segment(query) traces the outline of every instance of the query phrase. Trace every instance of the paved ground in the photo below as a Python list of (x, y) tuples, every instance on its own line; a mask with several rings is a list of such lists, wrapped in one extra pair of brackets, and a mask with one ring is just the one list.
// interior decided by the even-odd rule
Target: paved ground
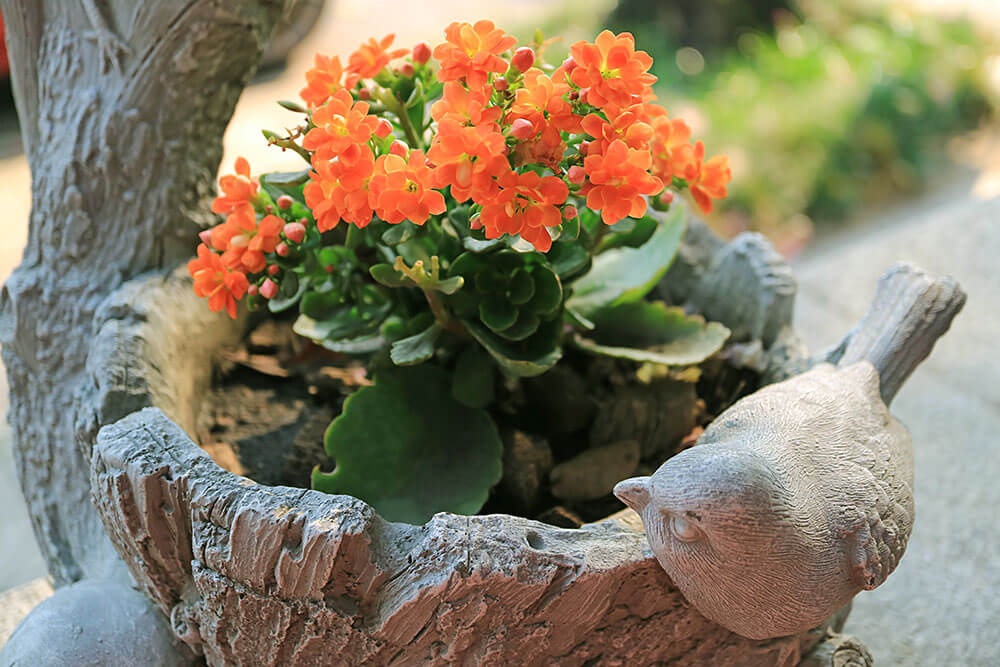
[[(813, 350), (834, 343), (864, 312), (879, 275), (896, 259), (908, 259), (932, 271), (955, 274), (969, 293), (969, 303), (950, 332), (898, 396), (892, 409), (913, 431), (917, 466), (917, 524), (909, 550), (898, 570), (881, 589), (858, 596), (848, 627), (872, 648), (880, 665), (1000, 665), (1000, 647), (992, 623), (1000, 617), (1000, 539), (994, 514), (1000, 502), (1000, 367), (993, 349), (1000, 336), (1000, 202), (1000, 169), (987, 169), (977, 181), (965, 179), (947, 191), (894, 212), (859, 233), (820, 243), (796, 263), (801, 286), (796, 323)], [(287, 119), (271, 100), (292, 97), (300, 86), (299, 74), (313, 51), (339, 52), (323, 44), (343, 44), (347, 50), (371, 32), (372, 17), (364, 0), (339, 0), (335, 10), (324, 15), (324, 28), (294, 57), (290, 73), (249, 89), (241, 101), (226, 140), (228, 167), (235, 157), (234, 146), (249, 157), (256, 170), (280, 168), (283, 160), (270, 151), (244, 149), (258, 141), (260, 127), (278, 128)], [(45, 574), (30, 532), (13, 474), (8, 427), (0, 425), (0, 564), (0, 591)], [(0, 199), (5, 206), (0, 243), (0, 279), (5, 279), (18, 260), (24, 242), (30, 180), (22, 157), (0, 160)], [(402, 44), (433, 38), (449, 20), (478, 18), (484, 11), (482, 4), (453, 0), (418, 5), (402, 0), (390, 0), (381, 14), (397, 31)], [(541, 4), (532, 0), (508, 0), (489, 12), (496, 21), (530, 20)], [(0, 386), (0, 409), (5, 410), (5, 379)]]

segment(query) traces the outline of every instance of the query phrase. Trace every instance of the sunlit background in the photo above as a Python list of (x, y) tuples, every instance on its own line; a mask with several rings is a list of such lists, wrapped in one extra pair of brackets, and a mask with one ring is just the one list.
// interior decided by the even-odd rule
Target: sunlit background
[[(364, 38), (395, 32), (398, 46), (441, 41), (443, 27), (452, 21), (488, 18), (528, 42), (539, 27), (547, 37), (562, 37), (548, 48), (547, 59), (558, 64), (576, 39), (591, 39), (603, 28), (634, 33), (638, 47), (654, 56), (658, 96), (673, 116), (684, 118), (705, 141), (709, 154), (729, 154), (733, 175), (729, 196), (713, 213), (709, 223), (725, 237), (750, 229), (765, 233), (781, 252), (801, 263), (830, 244), (861, 241), (887, 221), (957, 200), (982, 201), (1000, 196), (1000, 133), (996, 124), (1000, 95), (1000, 0), (568, 0), (436, 0), (432, 2), (386, 0), (307, 0), (268, 58), (269, 63), (243, 95), (225, 138), (224, 170), (240, 155), (248, 157), (256, 172), (300, 167), (298, 156), (267, 147), (260, 129), (280, 130), (299, 119), (274, 101), (295, 98), (315, 53), (348, 55)], [(26, 239), (31, 176), (20, 148), (12, 99), (3, 74), (5, 61), (0, 57), (0, 279), (5, 280), (19, 260)], [(13, 473), (9, 428), (0, 426), (0, 579), (0, 591), (44, 575)], [(0, 410), (6, 411), (6, 381), (2, 382)], [(879, 641), (855, 627), (865, 641)]]

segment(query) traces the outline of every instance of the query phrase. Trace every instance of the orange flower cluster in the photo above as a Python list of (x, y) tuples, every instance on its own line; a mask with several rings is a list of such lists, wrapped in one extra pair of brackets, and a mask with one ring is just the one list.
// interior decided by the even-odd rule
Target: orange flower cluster
[[(647, 200), (669, 187), (686, 187), (701, 210), (711, 212), (714, 200), (724, 197), (731, 174), (726, 156), (706, 158), (704, 144), (692, 141), (690, 128), (654, 103), (651, 56), (636, 49), (632, 34), (603, 31), (594, 42), (579, 41), (571, 46), (571, 55), (550, 75), (535, 65), (536, 55), (529, 47), (516, 48), (516, 39), (486, 20), (473, 23), (454, 22), (445, 29), (445, 41), (432, 49), (424, 43), (410, 49), (393, 49), (394, 35), (368, 40), (345, 59), (317, 55), (300, 94), (310, 111), (298, 149), (312, 165), (302, 194), (320, 232), (331, 230), (343, 221), (363, 228), (376, 217), (393, 224), (408, 220), (419, 225), (445, 212), (449, 200), (471, 203), (487, 238), (517, 234), (543, 252), (552, 247), (550, 229), (576, 217), (583, 202), (607, 224), (646, 214)], [(245, 160), (240, 158), (234, 174), (222, 176), (212, 210), (227, 219), (201, 236), (205, 243), (189, 266), (198, 293), (209, 298), (211, 308), (235, 313), (235, 301), (248, 291), (257, 293), (257, 285), (248, 285), (247, 275), (277, 269), (267, 256), (288, 254), (282, 237), (286, 221), (268, 209)], [(430, 105), (431, 126), (420, 124), (421, 113), (413, 116), (413, 97)], [(435, 89), (435, 79), (443, 84), (438, 100), (419, 99), (421, 91)], [(272, 284), (259, 288), (262, 295), (274, 291)], [(428, 60), (432, 55), (439, 65), (436, 74)], [(381, 103), (375, 113), (368, 99)], [(294, 234), (301, 241), (302, 223)], [(406, 136), (408, 144), (391, 135)]]

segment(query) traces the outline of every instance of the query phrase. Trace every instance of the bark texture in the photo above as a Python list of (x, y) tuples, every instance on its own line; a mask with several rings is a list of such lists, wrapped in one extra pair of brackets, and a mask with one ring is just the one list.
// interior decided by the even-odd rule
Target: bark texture
[(12, 81), (33, 182), (29, 241), (21, 264), (3, 288), (0, 304), (0, 334), (11, 394), (9, 418), (15, 432), (15, 461), (39, 545), (57, 585), (110, 573), (117, 561), (89, 501), (88, 458), (97, 429), (106, 421), (128, 413), (127, 403), (95, 409), (93, 387), (84, 383), (86, 359), (97, 329), (93, 318), (106, 298), (127, 280), (143, 272), (172, 264), (192, 251), (195, 228), (210, 221), (208, 207), (221, 154), (221, 136), (271, 29), (291, 0), (168, 0), (147, 3), (128, 0), (0, 0), (12, 63)]

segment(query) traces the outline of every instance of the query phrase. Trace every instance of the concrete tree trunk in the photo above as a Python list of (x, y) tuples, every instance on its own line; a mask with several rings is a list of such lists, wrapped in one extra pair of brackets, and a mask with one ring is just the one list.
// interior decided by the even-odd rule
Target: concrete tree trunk
[(89, 578), (124, 581), (126, 576), (90, 501), (89, 454), (99, 427), (129, 412), (128, 404), (93, 405), (94, 389), (85, 382), (85, 364), (94, 333), (94, 316), (104, 299), (127, 280), (139, 274), (173, 264), (191, 252), (195, 229), (208, 221), (214, 179), (222, 153), (222, 134), (275, 23), (295, 0), (169, 0), (140, 2), (129, 0), (0, 0), (11, 58), (13, 87), (33, 183), (29, 238), (22, 262), (3, 288), (0, 334), (10, 387), (10, 422), (14, 430), (16, 467), (40, 549), (57, 587)]

